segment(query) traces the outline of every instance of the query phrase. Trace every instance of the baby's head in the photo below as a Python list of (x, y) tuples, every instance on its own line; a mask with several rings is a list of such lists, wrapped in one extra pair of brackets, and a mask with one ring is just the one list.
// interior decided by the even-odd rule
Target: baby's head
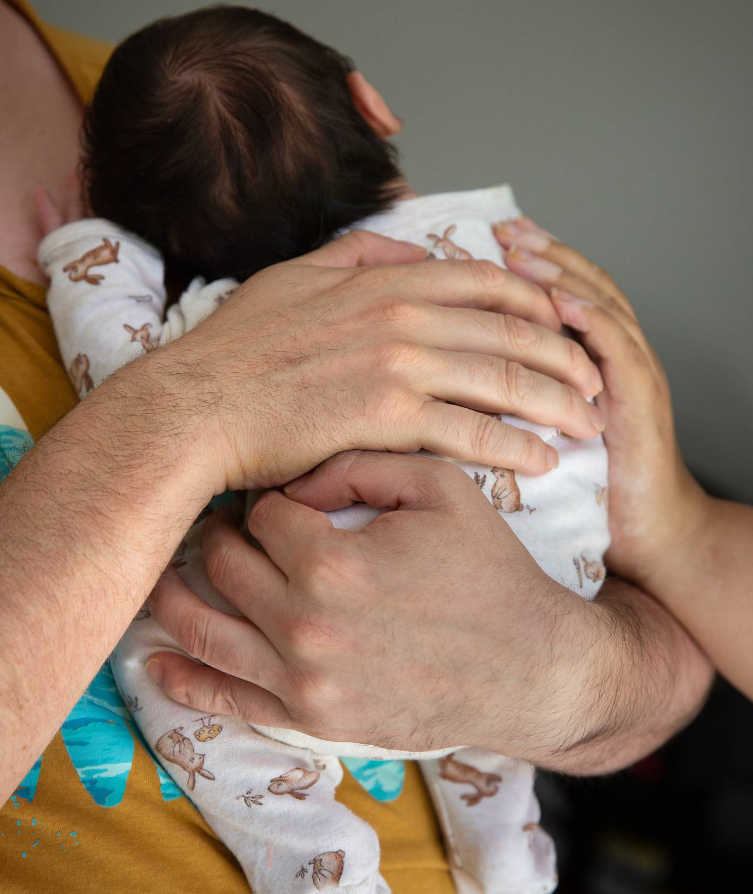
[(400, 178), (395, 151), (385, 139), (399, 130), (399, 122), (346, 58), (273, 16), (243, 7), (220, 6), (158, 21), (126, 39), (113, 53), (85, 117), (83, 175), (92, 211), (138, 234), (161, 250), (169, 264), (186, 273), (243, 279), (262, 268), (313, 249), (339, 230), (389, 206), (397, 196)]

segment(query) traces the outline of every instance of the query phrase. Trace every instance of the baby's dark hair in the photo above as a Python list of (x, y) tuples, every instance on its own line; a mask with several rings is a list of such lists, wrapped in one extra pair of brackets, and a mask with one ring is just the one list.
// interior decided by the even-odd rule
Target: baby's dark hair
[(243, 279), (262, 268), (316, 248), (337, 231), (391, 205), (400, 173), (394, 148), (374, 133), (353, 104), (346, 80), (353, 67), (347, 58), (269, 14), (239, 6), (216, 6), (155, 22), (120, 43), (107, 65), (85, 116), (82, 171), (92, 211), (139, 235), (162, 251), (171, 268), (186, 274)]

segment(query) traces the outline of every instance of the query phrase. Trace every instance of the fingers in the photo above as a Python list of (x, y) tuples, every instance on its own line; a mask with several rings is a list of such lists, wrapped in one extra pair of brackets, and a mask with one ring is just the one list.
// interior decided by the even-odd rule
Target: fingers
[(409, 242), (399, 241), (370, 232), (355, 230), (290, 263), (304, 263), (316, 266), (331, 267), (348, 267), (411, 264), (426, 258), (427, 251), (422, 247)]
[(572, 437), (593, 438), (603, 431), (604, 423), (600, 411), (573, 388), (527, 368), (516, 362), (511, 362), (495, 357), (456, 352), (430, 351), (428, 356), (434, 360), (434, 368), (430, 372), (434, 398), (485, 412), (512, 414), (540, 424), (555, 426)]
[[(463, 307), (512, 314), (556, 331), (560, 328), (560, 323), (546, 293), (533, 283), (514, 275), (490, 261), (465, 261), (445, 260), (440, 264), (433, 262), (417, 263), (383, 272), (374, 283), (383, 294), (387, 285), (394, 301), (405, 301), (413, 304), (419, 300), (446, 307)], [(422, 260), (426, 256), (409, 243), (398, 243), (375, 234), (356, 231), (292, 263), (303, 262), (329, 266), (391, 265)], [(368, 280), (364, 280), (363, 289), (369, 290)]]
[[(538, 268), (537, 274), (532, 277), (534, 281), (555, 284), (567, 289), (565, 282), (569, 274), (577, 277), (597, 293), (613, 297), (623, 310), (634, 315), (627, 298), (610, 275), (572, 247), (558, 241), (526, 218), (522, 218), (517, 221), (503, 223), (493, 227), (497, 240), (507, 252), (505, 262), (518, 273), (525, 258), (528, 262), (528, 270), (535, 258), (547, 263), (533, 266)], [(565, 278), (556, 283), (558, 274)]]
[(49, 190), (43, 186), (34, 191), (34, 199), (42, 231), (45, 236), (64, 225), (64, 218)]
[(399, 287), (409, 295), (417, 293), (433, 304), (457, 308), (463, 307), (513, 315), (555, 331), (559, 330), (560, 324), (545, 291), (533, 283), (510, 272), (490, 261), (461, 261), (445, 259), (440, 264), (428, 262), (414, 267)]
[(467, 461), (470, 452), (475, 462), (513, 470), (526, 475), (539, 476), (557, 467), (559, 460), (557, 451), (531, 432), (502, 422), (495, 418), (464, 408), (435, 401), (424, 404), (418, 419), (421, 447), (437, 454)]
[(434, 308), (431, 316), (419, 323), (423, 335), (432, 346), (451, 351), (496, 355), (506, 360), (520, 363), (530, 369), (572, 386), (589, 398), (602, 391), (603, 385), (598, 369), (578, 343), (549, 329), (512, 315), (474, 310)]
[(315, 560), (321, 543), (326, 539), (342, 532), (335, 532), (331, 522), (324, 514), (308, 507), (294, 503), (278, 491), (269, 491), (260, 498), (253, 508), (248, 520), (248, 528), (253, 537), (260, 543), (276, 566), (289, 577), (304, 574)]
[(290, 499), (322, 511), (331, 511), (349, 506), (356, 502), (366, 503), (376, 508), (392, 510), (401, 509), (435, 509), (450, 503), (458, 503), (456, 497), (463, 483), (467, 484), (468, 478), (456, 465), (431, 458), (369, 451), (351, 451), (333, 456), (312, 472), (287, 485), (285, 491)]
[(638, 403), (635, 408), (640, 407), (640, 395), (645, 393), (643, 385), (645, 375), (655, 370), (654, 357), (643, 338), (638, 339), (622, 320), (604, 308), (554, 289), (553, 300), (564, 323), (579, 332), (586, 347), (593, 356), (599, 359), (604, 376), (606, 388), (611, 398), (623, 401), (629, 399), (629, 395), (635, 392)]
[(189, 588), (173, 568), (161, 577), (152, 595), (153, 609), (156, 618), (166, 632), (174, 638), (184, 651), (205, 664), (266, 687), (273, 687), (280, 674), (281, 659), (269, 640), (255, 625), (245, 618), (229, 615), (214, 609)]
[(281, 727), (290, 726), (291, 720), (290, 715), (278, 697), (253, 683), (230, 676), (211, 667), (204, 667), (184, 656), (170, 652), (157, 652), (147, 661), (147, 671), (154, 682), (174, 701), (188, 705), (204, 713), (234, 716), (258, 725)]
[(214, 587), (246, 617), (259, 617), (259, 612), (254, 609), (258, 604), (266, 605), (280, 599), (287, 585), (287, 578), (268, 556), (250, 544), (234, 521), (231, 510), (222, 510), (212, 514), (204, 523), (201, 536), (201, 551), (207, 573)]

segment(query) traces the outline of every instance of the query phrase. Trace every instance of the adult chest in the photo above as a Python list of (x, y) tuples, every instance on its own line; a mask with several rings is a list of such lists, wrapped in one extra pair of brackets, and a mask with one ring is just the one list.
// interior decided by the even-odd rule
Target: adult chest
[(37, 247), (42, 235), (35, 209), (33, 191), (40, 186), (46, 186), (56, 195), (61, 195), (67, 175), (75, 169), (78, 161), (78, 136), (83, 110), (74, 90), (47, 47), (25, 18), (0, 1), (0, 175), (0, 264), (15, 274), (35, 282), (45, 282), (35, 260)]

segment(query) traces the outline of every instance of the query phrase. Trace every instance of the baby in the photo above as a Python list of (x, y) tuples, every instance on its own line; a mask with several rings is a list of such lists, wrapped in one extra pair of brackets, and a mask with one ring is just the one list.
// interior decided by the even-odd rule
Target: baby
[[(307, 252), (352, 225), (424, 245), (438, 258), (502, 260), (493, 225), (520, 216), (509, 186), (419, 197), (410, 192), (387, 141), (401, 126), (382, 99), (344, 57), (274, 17), (241, 7), (216, 7), (157, 22), (127, 39), (112, 55), (86, 116), (83, 166), (89, 203), (97, 216), (54, 231), (41, 245), (38, 259), (52, 280), (48, 301), (64, 361), (81, 398), (118, 367), (193, 328), (225, 300), (239, 280), (264, 267)], [(144, 665), (154, 651), (179, 648), (151, 617), (148, 602), (133, 621), (112, 657), (113, 672), (138, 725), (168, 771), (239, 860), (255, 894), (320, 891), (389, 892), (379, 870), (379, 845), (373, 830), (334, 798), (345, 765), (355, 769), (364, 759), (419, 759), (442, 828), (456, 887), (461, 894), (545, 894), (557, 885), (552, 843), (540, 827), (531, 765), (462, 746), (440, 752), (408, 754), (348, 743), (325, 742), (288, 730), (253, 727), (234, 718), (205, 717), (166, 698), (149, 680)], [(517, 478), (510, 470), (463, 465), (547, 573), (587, 598), (594, 598), (606, 573), (601, 559), (609, 543), (605, 503), (608, 460), (602, 439), (573, 441), (551, 428), (505, 419), (531, 429), (559, 450), (560, 468), (542, 478)], [(209, 583), (199, 554), (200, 521), (187, 534), (173, 562), (191, 588), (218, 610), (235, 613)], [(329, 514), (335, 526), (359, 530), (376, 514), (364, 506)], [(166, 274), (190, 284), (177, 302), (167, 307)]]

